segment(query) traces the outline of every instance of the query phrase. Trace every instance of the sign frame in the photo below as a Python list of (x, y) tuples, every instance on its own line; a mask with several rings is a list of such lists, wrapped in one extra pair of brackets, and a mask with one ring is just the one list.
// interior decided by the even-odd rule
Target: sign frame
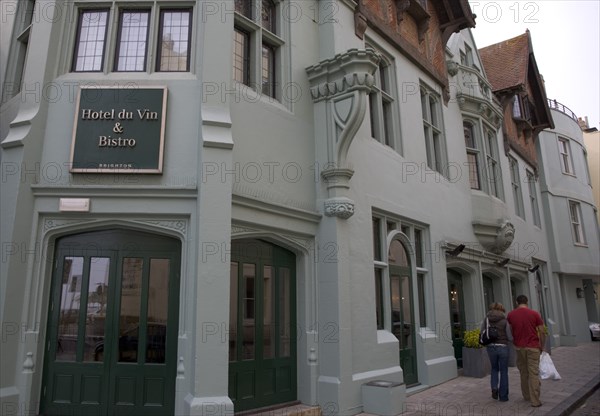
[[(78, 89), (77, 98), (75, 107), (76, 111), (74, 119), (70, 157), (70, 173), (114, 173), (137, 174), (162, 174), (163, 172), (165, 134), (168, 90), (167, 86), (163, 85), (136, 85), (135, 88), (127, 88), (127, 86), (111, 85), (113, 86), (93, 85), (80, 85)], [(81, 98), (83, 90), (98, 90), (100, 95), (104, 89), (108, 92), (116, 90), (122, 90), (122, 95), (127, 97), (127, 91), (163, 90), (162, 102), (160, 103), (161, 109), (159, 133), (158, 152), (156, 167), (147, 168), (93, 167), (74, 167), (76, 154), (76, 146), (78, 142), (77, 131), (80, 122), (84, 122), (81, 118)], [(114, 115), (116, 108), (122, 106), (118, 100), (115, 100), (112, 110)], [(112, 119), (113, 122), (118, 120)], [(79, 140), (83, 140), (80, 136)]]

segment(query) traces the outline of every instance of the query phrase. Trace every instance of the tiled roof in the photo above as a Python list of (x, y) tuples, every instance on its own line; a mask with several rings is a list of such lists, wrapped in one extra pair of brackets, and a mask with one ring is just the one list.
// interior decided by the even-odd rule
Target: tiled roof
[(487, 76), (495, 92), (526, 84), (530, 49), (529, 30), (523, 34), (518, 36), (486, 47), (478, 50)]

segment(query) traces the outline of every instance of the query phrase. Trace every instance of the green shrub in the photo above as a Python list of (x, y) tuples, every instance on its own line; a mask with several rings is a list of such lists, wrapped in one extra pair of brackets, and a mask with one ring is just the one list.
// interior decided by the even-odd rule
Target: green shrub
[(463, 338), (463, 342), (465, 347), (470, 348), (482, 348), (482, 347), (479, 343), (480, 329), (477, 328), (469, 331), (465, 331)]

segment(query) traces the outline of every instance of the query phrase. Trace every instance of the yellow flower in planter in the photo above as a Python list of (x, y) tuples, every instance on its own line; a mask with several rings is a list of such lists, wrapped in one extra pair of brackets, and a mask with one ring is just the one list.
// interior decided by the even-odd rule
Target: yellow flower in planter
[(463, 343), (464, 347), (469, 348), (482, 348), (482, 344), (481, 346), (479, 342), (480, 333), (480, 329), (479, 328), (468, 331), (465, 331), (463, 338)]

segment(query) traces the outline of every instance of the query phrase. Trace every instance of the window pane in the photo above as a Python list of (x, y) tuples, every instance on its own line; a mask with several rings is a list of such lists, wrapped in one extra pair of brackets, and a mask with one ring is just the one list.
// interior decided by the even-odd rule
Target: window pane
[(234, 80), (247, 85), (249, 78), (249, 63), (248, 59), (249, 53), (249, 38), (248, 34), (236, 28), (235, 27), (234, 34), (233, 63), (233, 76)]
[(124, 258), (122, 268), (121, 300), (120, 305), (119, 330), (119, 362), (138, 362), (138, 347), (142, 286), (143, 258)]
[(161, 39), (158, 70), (163, 71), (180, 72), (189, 70), (189, 57), (191, 29), (190, 21), (192, 13), (188, 10), (179, 10), (175, 11), (161, 11)]
[(105, 36), (107, 25), (108, 10), (99, 10), (93, 11), (87, 10), (83, 10), (80, 15), (78, 31), (78, 39), (74, 61), (73, 70), (78, 72), (89, 71), (101, 71), (102, 69)]
[(145, 67), (149, 15), (149, 11), (123, 11), (121, 15), (120, 28), (120, 37), (116, 67), (116, 71), (143, 71)]
[(390, 265), (395, 265), (400, 266), (407, 267), (409, 266), (408, 255), (404, 247), (401, 242), (397, 240), (393, 240), (390, 245), (388, 261)]
[(416, 254), (416, 266), (419, 267), (424, 267), (423, 258), (423, 250), (422, 231), (418, 229), (415, 229), (414, 232), (415, 256)]
[(58, 333), (56, 351), (56, 360), (65, 361), (75, 361), (76, 357), (78, 333), (79, 313), (79, 302), (81, 294), (81, 281), (83, 277), (83, 257), (64, 257), (59, 318), (58, 327)]
[(146, 363), (165, 363), (166, 334), (168, 313), (169, 279), (170, 260), (152, 258), (150, 262), (147, 314), (146, 360)]
[(255, 264), (243, 264), (243, 286), (242, 291), (244, 297), (243, 302), (243, 323), (242, 360), (249, 360), (254, 359), (255, 353), (255, 296), (256, 290), (255, 286), (256, 268)]
[(414, 324), (411, 311), (411, 305), (410, 280), (409, 276), (405, 275), (401, 277), (401, 298), (400, 298), (402, 310), (402, 338), (401, 345), (405, 348), (412, 348), (413, 342), (413, 328)]
[(235, 0), (235, 11), (245, 16), (246, 17), (251, 19), (252, 17), (251, 8), (252, 10), (252, 0)]
[(477, 153), (467, 153), (469, 176), (470, 185), (471, 189), (480, 189), (479, 178), (479, 173)]
[(377, 329), (384, 329), (383, 306), (383, 292), (382, 269), (375, 269), (375, 290), (376, 312), (376, 317)]
[(275, 355), (275, 303), (273, 300), (274, 285), (273, 270), (273, 266), (264, 266), (263, 269), (263, 358), (273, 358)]
[(104, 258), (92, 257), (90, 263), (90, 270), (87, 303), (87, 315), (85, 334), (84, 354), (83, 361), (103, 361), (104, 351), (105, 323), (110, 259)]
[(272, 0), (262, 0), (262, 27), (268, 30), (273, 33), (275, 33), (275, 6)]
[(381, 219), (373, 217), (372, 219), (373, 237), (374, 260), (382, 260), (381, 249), (381, 242), (380, 225)]
[(425, 296), (425, 275), (421, 273), (417, 273), (417, 278), (418, 299), (419, 305), (419, 313), (420, 327), (426, 327), (426, 319)]
[(275, 97), (275, 53), (273, 47), (263, 44), (262, 49), (262, 93), (271, 97)]
[(291, 350), (291, 300), (290, 296), (291, 292), (291, 278), (290, 269), (281, 267), (283, 268), (279, 268), (279, 317), (280, 321), (279, 336), (279, 357), (289, 357)]

